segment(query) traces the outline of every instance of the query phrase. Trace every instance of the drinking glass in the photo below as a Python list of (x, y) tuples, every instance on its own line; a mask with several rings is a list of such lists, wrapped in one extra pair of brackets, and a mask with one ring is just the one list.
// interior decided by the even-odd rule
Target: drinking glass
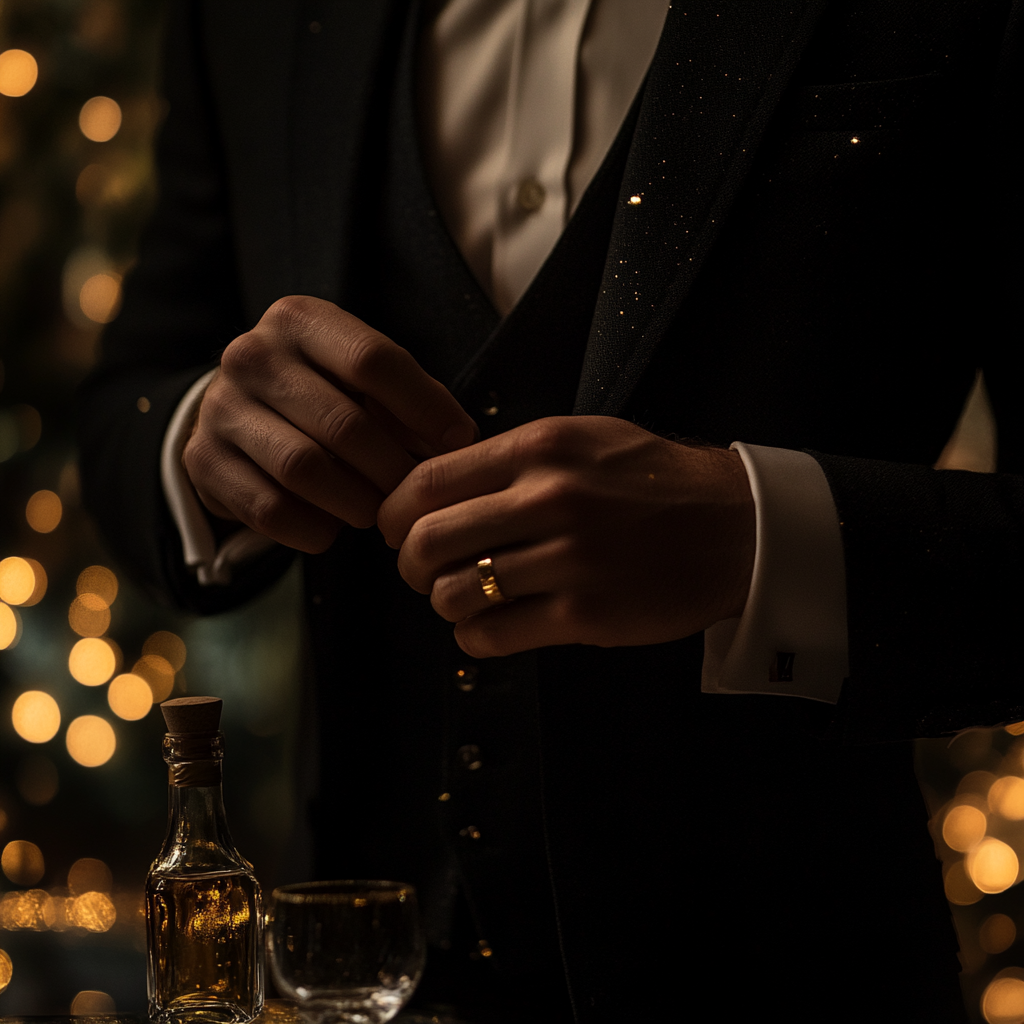
[(425, 946), (420, 927), (415, 890), (408, 884), (390, 881), (327, 881), (286, 885), (273, 891), (267, 931), (268, 961), (280, 993), (295, 999), (303, 1016), (318, 1024), (381, 1024), (393, 1018), (411, 996), (421, 976), (425, 960)]

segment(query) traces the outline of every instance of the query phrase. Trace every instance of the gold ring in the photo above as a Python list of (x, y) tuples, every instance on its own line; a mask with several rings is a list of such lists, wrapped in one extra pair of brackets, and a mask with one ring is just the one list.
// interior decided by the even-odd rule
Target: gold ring
[(507, 599), (502, 593), (495, 578), (492, 559), (488, 556), (477, 561), (477, 569), (480, 582), (483, 592), (489, 602), (496, 605), (506, 603)]

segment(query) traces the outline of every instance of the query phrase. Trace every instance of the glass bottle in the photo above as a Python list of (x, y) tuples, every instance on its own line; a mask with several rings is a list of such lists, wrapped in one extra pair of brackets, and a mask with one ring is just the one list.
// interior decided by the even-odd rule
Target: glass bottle
[(223, 736), (219, 729), (222, 702), (219, 698), (185, 697), (161, 704), (168, 730), (163, 742), (163, 755), (169, 769), (169, 821), (164, 844), (147, 877), (145, 895), (147, 925), (149, 1018), (167, 1024), (178, 1021), (245, 1022), (260, 1014), (264, 999), (261, 892), (250, 865), (237, 851), (227, 827), (221, 788)]

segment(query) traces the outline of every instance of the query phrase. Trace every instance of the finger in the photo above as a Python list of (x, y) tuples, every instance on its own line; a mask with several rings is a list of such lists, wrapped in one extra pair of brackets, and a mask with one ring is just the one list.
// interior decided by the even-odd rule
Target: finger
[(545, 594), (521, 599), (484, 611), (461, 621), (455, 627), (454, 636), (461, 649), (471, 657), (480, 658), (504, 656), (547, 646), (588, 642), (585, 624), (576, 621), (576, 617), (566, 610), (564, 601), (556, 595)]
[(312, 363), (335, 377), (344, 390), (362, 393), (377, 400), (435, 451), (448, 452), (472, 443), (478, 432), (474, 422), (445, 387), (429, 375), (407, 351), (354, 316), (323, 300), (293, 296), (276, 302), (261, 321), (289, 338), (303, 340), (302, 348)]
[(416, 461), (382, 425), (353, 399), (301, 359), (268, 359), (264, 350), (266, 340), (243, 337), (232, 343), (225, 352), (222, 361), (222, 377), (211, 384), (203, 403), (203, 412), (210, 421), (235, 425), (233, 442), (246, 448), (242, 435), (257, 414), (254, 409), (261, 403), (331, 453), (346, 462), (383, 494), (390, 493), (415, 465)]
[(250, 403), (245, 415), (223, 422), (219, 434), (212, 435), (204, 429), (201, 412), (200, 423), (185, 449), (184, 461), (190, 477), (197, 488), (244, 520), (237, 507), (242, 500), (231, 478), (224, 476), (223, 462), (247, 456), (274, 484), (338, 519), (362, 528), (372, 525), (383, 494), (360, 474), (332, 456), (312, 440), (270, 409)]
[(337, 518), (288, 492), (270, 479), (241, 452), (223, 454), (218, 465), (219, 498), (200, 483), (196, 484), (197, 494), (212, 514), (224, 517), (224, 511), (255, 531), (289, 547), (313, 554), (323, 552), (333, 543), (341, 524)]
[[(388, 544), (395, 548), (401, 547), (418, 521), (433, 512), (451, 507), (463, 502), (504, 491), (514, 482), (520, 471), (520, 463), (514, 444), (506, 433), (455, 452), (430, 459), (414, 468), (384, 502), (378, 516), (378, 524)], [(471, 548), (465, 554), (473, 553)]]
[[(567, 568), (562, 561), (563, 544), (555, 539), (542, 545), (507, 549), (490, 553), (491, 562), (490, 571), (506, 603), (523, 597), (562, 590), (566, 585)], [(437, 613), (450, 622), (457, 622), (501, 604), (485, 594), (477, 559), (437, 577), (431, 590), (431, 603)]]
[(415, 522), (401, 546), (398, 561), (399, 572), (411, 587), (421, 593), (429, 593), (436, 579), (447, 570), (469, 562), (475, 563), (481, 552), (490, 553), (506, 548), (535, 541), (547, 533), (548, 524), (543, 514), (527, 514), (521, 506), (518, 492), (511, 489), (460, 503), (422, 517)]

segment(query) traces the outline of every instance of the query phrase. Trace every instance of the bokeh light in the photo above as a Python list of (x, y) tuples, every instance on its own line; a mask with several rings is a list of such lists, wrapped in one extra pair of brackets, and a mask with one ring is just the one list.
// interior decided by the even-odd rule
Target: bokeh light
[(23, 892), (8, 892), (0, 902), (0, 927), (9, 930), (19, 929), (41, 931), (46, 930), (46, 908), (49, 901), (48, 893), (40, 889), (33, 889)]
[(121, 299), (121, 283), (119, 275), (108, 273), (101, 273), (90, 276), (82, 285), (79, 292), (79, 305), (82, 313), (91, 321), (101, 324), (109, 323), (115, 319), (120, 309)]
[(79, 126), (84, 136), (94, 142), (107, 142), (116, 135), (121, 125), (122, 115), (120, 106), (111, 98), (104, 96), (91, 97), (82, 107), (79, 116)]
[(0, 602), (0, 650), (8, 649), (16, 645), (21, 633), (21, 620), (17, 613), (6, 604)]
[(72, 1000), (69, 1012), (73, 1015), (98, 1016), (116, 1013), (116, 1006), (112, 997), (107, 993), (96, 990), (82, 990)]
[(97, 595), (87, 593), (78, 595), (71, 604), (68, 614), (68, 620), (72, 630), (81, 636), (97, 638), (103, 635), (109, 627), (111, 617), (109, 608), (103, 599)]
[(992, 811), (1009, 820), (1018, 821), (1024, 820), (1024, 778), (1013, 775), (1008, 775), (996, 780), (990, 789), (987, 797), (989, 806)]
[(78, 895), (92, 891), (109, 893), (113, 887), (112, 873), (107, 865), (103, 861), (96, 858), (86, 857), (77, 859), (68, 871), (68, 887), (72, 895)]
[(986, 988), (982, 996), (981, 1005), (983, 1015), (988, 1024), (1022, 1024), (1024, 1020), (1024, 979), (1011, 976), (997, 976)]
[(66, 744), (69, 754), (76, 762), (85, 767), (95, 767), (105, 764), (114, 754), (116, 747), (116, 737), (112, 726), (102, 717), (91, 715), (84, 715), (75, 719), (69, 724), (66, 735)]
[(174, 671), (173, 667), (166, 658), (153, 654), (145, 654), (135, 662), (132, 672), (141, 677), (148, 683), (151, 689), (154, 703), (158, 703), (168, 698), (173, 691), (174, 683)]
[(23, 840), (15, 840), (6, 844), (0, 857), (0, 866), (8, 879), (16, 885), (29, 886), (38, 882), (45, 874), (45, 862), (40, 848), (34, 843)]
[(87, 686), (99, 686), (106, 682), (114, 675), (117, 665), (116, 651), (106, 639), (95, 637), (88, 637), (75, 643), (69, 655), (68, 662), (69, 672), (76, 681)]
[(1015, 852), (1008, 844), (992, 837), (984, 839), (968, 853), (965, 863), (966, 872), (980, 891), (989, 894), (1003, 892), (1015, 883), (1019, 868), (1019, 862)]
[(1016, 926), (1013, 920), (1007, 914), (997, 913), (989, 916), (982, 924), (979, 930), (979, 944), (983, 950), (990, 955), (1000, 954), (1013, 945), (1016, 939)]
[(167, 661), (174, 673), (181, 671), (186, 661), (186, 646), (183, 640), (174, 633), (164, 630), (153, 633), (143, 644), (142, 651), (143, 655), (155, 655)]
[(43, 806), (52, 801), (59, 791), (59, 776), (56, 766), (50, 758), (38, 753), (33, 753), (22, 759), (18, 766), (16, 780), (19, 793), (28, 804), (35, 806)]
[(38, 76), (38, 63), (31, 54), (21, 49), (8, 49), (0, 54), (0, 94), (11, 97), (20, 97), (28, 93), (36, 83)]
[(0, 993), (2, 993), (9, 985), (13, 975), (13, 965), (10, 955), (4, 950), (0, 948)]
[(947, 900), (951, 903), (958, 906), (968, 906), (979, 902), (984, 896), (967, 874), (963, 861), (958, 860), (950, 866), (944, 877), (944, 888)]
[(969, 851), (984, 838), (987, 825), (986, 815), (979, 809), (969, 804), (959, 804), (952, 807), (947, 813), (942, 826), (942, 837), (951, 849), (961, 852)]
[(108, 607), (114, 603), (119, 587), (116, 575), (109, 569), (100, 565), (93, 565), (83, 570), (77, 578), (76, 591), (77, 595), (91, 594), (96, 596)]
[[(0, 560), (0, 599), (10, 605), (28, 605), (36, 603), (43, 594), (38, 594), (37, 575), (37, 567), (41, 568), (36, 560), (12, 556)], [(45, 573), (42, 587), (45, 594)]]
[(75, 898), (72, 906), (67, 909), (68, 919), (75, 925), (91, 932), (99, 933), (108, 931), (116, 921), (116, 909), (109, 896), (102, 892), (88, 891)]
[(32, 743), (45, 743), (52, 739), (59, 729), (61, 720), (59, 706), (52, 696), (42, 691), (32, 690), (22, 693), (16, 700), (12, 709), (12, 723), (15, 730), (22, 739)]
[(38, 533), (51, 533), (61, 522), (63, 508), (61, 500), (55, 492), (48, 490), (41, 490), (36, 492), (30, 497), (26, 506), (26, 519), (30, 527)]
[(150, 710), (153, 704), (153, 692), (147, 681), (140, 676), (132, 673), (126, 673), (117, 676), (113, 679), (108, 690), (108, 703), (112, 711), (120, 718), (131, 721), (142, 719)]

